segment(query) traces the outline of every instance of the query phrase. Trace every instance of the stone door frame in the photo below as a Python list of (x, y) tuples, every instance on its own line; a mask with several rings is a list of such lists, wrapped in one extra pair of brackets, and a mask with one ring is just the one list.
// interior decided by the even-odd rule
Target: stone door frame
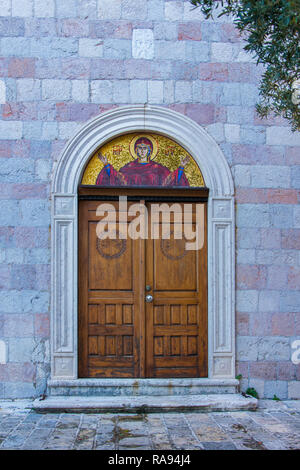
[(220, 148), (204, 129), (184, 115), (162, 107), (137, 105), (116, 108), (104, 113), (85, 124), (69, 141), (54, 168), (51, 191), (51, 274), (51, 380), (78, 379), (78, 363), (77, 330), (78, 308), (77, 304), (78, 228), (78, 188), (86, 165), (93, 153), (106, 142), (122, 134), (138, 131), (160, 133), (176, 141), (191, 154), (198, 163), (209, 191), (207, 225), (208, 247), (208, 379), (235, 379), (235, 261), (234, 186), (229, 166)]

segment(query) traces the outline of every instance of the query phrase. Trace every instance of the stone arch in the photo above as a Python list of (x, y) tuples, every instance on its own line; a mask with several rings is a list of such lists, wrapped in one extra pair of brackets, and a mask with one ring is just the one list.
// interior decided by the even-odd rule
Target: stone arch
[(209, 379), (222, 380), (235, 378), (234, 285), (234, 185), (229, 166), (217, 143), (211, 138), (203, 128), (190, 119), (179, 113), (162, 107), (145, 105), (115, 108), (86, 123), (69, 141), (54, 169), (51, 192), (52, 202), (51, 228), (52, 232), (51, 335), (51, 379), (77, 379), (77, 223), (77, 189), (87, 162), (96, 149), (113, 138), (125, 133), (140, 131), (156, 132), (167, 136), (176, 141), (188, 151), (198, 163), (209, 191), (208, 210), (208, 330)]
[(187, 117), (177, 112), (165, 108), (153, 106), (124, 106), (104, 113), (83, 126), (69, 142), (57, 163), (52, 184), (52, 193), (75, 194), (85, 166), (91, 155), (97, 148), (118, 135), (140, 130), (156, 132), (172, 138), (177, 141), (191, 153), (201, 168), (207, 186), (213, 196), (232, 196), (234, 191), (232, 176), (226, 160), (218, 145), (203, 128)]

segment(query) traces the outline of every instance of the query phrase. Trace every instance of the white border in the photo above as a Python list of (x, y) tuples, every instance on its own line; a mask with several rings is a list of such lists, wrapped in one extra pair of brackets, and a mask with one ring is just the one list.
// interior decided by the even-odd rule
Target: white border
[(230, 169), (224, 156), (217, 144), (198, 124), (181, 114), (162, 107), (137, 105), (120, 107), (104, 113), (84, 125), (69, 141), (54, 169), (51, 192), (52, 205), (51, 218), (52, 243), (51, 322), (51, 379), (78, 379), (77, 364), (77, 267), (78, 263), (77, 254), (78, 206), (77, 189), (88, 161), (95, 150), (111, 139), (119, 135), (136, 131), (156, 132), (174, 139), (190, 153), (197, 162), (202, 172), (206, 185), (209, 189), (208, 214), (208, 334), (209, 379), (232, 379), (235, 375), (235, 288), (234, 197), (234, 187)]

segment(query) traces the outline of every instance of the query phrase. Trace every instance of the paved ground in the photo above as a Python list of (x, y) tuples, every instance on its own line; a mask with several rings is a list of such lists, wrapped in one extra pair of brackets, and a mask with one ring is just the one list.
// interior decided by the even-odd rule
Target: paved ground
[(63, 450), (71, 449), (86, 450), (165, 450), (228, 449), (279, 450), (300, 449), (300, 401), (277, 402), (270, 400), (261, 400), (258, 410), (254, 412), (174, 413), (140, 415), (132, 414), (74, 414), (64, 413), (38, 414), (25, 407), (30, 405), (29, 401), (0, 402), (0, 449)]

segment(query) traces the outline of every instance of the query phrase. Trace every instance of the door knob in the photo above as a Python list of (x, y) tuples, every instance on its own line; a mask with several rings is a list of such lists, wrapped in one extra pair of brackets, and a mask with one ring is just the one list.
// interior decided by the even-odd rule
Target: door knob
[(147, 295), (146, 295), (145, 299), (147, 303), (149, 303), (153, 301), (153, 296), (149, 294)]

